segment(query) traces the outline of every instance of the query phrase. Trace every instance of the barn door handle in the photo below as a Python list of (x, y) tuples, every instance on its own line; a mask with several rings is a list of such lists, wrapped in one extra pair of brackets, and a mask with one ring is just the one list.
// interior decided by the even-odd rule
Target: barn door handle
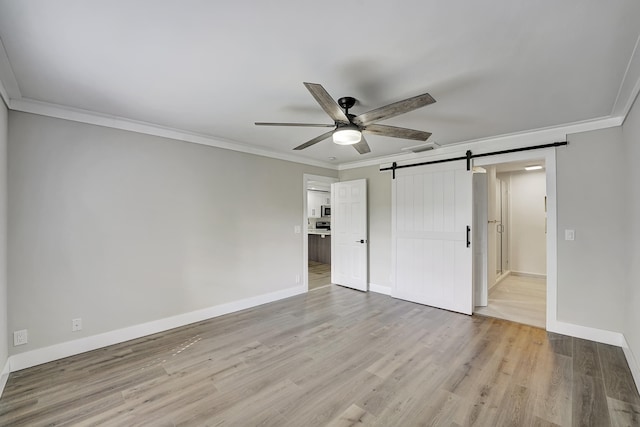
[(471, 244), (470, 237), (470, 226), (466, 226), (466, 247), (469, 248)]

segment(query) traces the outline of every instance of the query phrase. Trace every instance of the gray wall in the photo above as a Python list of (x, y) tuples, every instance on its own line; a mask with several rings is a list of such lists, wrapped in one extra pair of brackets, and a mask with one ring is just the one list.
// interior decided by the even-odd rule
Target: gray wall
[(378, 286), (391, 287), (391, 281), (391, 174), (387, 172), (381, 173), (378, 166), (360, 168), (340, 171), (339, 177), (340, 181), (345, 181), (366, 178), (368, 187), (368, 208), (369, 216), (368, 220), (369, 234), (369, 282)]
[[(621, 141), (621, 127), (570, 135), (570, 146), (557, 148), (558, 248), (558, 320), (584, 326), (622, 333), (623, 319), (623, 304), (625, 297), (624, 242), (628, 239), (624, 224), (625, 174), (623, 166), (626, 162)], [(380, 173), (377, 166), (340, 171), (340, 181), (367, 177), (369, 184), (370, 259), (370, 282), (390, 287), (391, 256), (391, 177), (389, 173)], [(576, 240), (572, 242), (564, 241), (564, 230), (568, 228), (576, 229)]]
[[(295, 286), (295, 275), (300, 274), (302, 237), (293, 233), (293, 227), (302, 223), (302, 174), (337, 176), (335, 171), (128, 132), (16, 112), (9, 113), (9, 211), (8, 327), (0, 327), (0, 356), (7, 353), (7, 331), (29, 328), (30, 344), (8, 350), (15, 353), (112, 330)], [(624, 332), (637, 355), (640, 351), (637, 308), (640, 303), (639, 239), (640, 227), (630, 219), (640, 217), (640, 195), (629, 182), (640, 182), (631, 162), (639, 157), (640, 117), (635, 107), (623, 128), (617, 128), (571, 135), (569, 146), (557, 150), (558, 230), (558, 320), (601, 329)], [(391, 176), (372, 166), (339, 172), (339, 180), (368, 179), (370, 284), (391, 286)], [(2, 136), (6, 129), (6, 109), (0, 109), (0, 177), (6, 161), (2, 157)], [(82, 316), (85, 330), (71, 334), (70, 319)], [(563, 238), (565, 228), (576, 229), (576, 241), (567, 243)], [(2, 278), (3, 264), (0, 260), (0, 309), (7, 281)], [(3, 198), (0, 184), (0, 252), (4, 247), (1, 243)], [(630, 203), (632, 209), (628, 217), (623, 206)]]
[(626, 248), (628, 267), (628, 275), (626, 279), (624, 333), (630, 348), (636, 359), (636, 363), (640, 363), (640, 233), (640, 190), (639, 186), (640, 180), (640, 173), (637, 162), (640, 158), (640, 106), (637, 99), (623, 126), (623, 139), (628, 175), (626, 181), (627, 185), (626, 194), (628, 198), (628, 206), (626, 222)]
[[(621, 138), (621, 127), (568, 135), (569, 146), (557, 149), (558, 273), (558, 320), (575, 324), (611, 331), (622, 332), (623, 307), (625, 288), (625, 264), (623, 260), (626, 254), (624, 243), (628, 237), (625, 225), (625, 159)], [(564, 229), (575, 229), (575, 241), (564, 241)]]
[(8, 307), (7, 298), (7, 224), (7, 156), (8, 124), (8, 110), (0, 98), (0, 372), (5, 365), (8, 358), (9, 341), (8, 326), (8, 318), (7, 311)]
[[(302, 275), (302, 234), (294, 234), (294, 225), (303, 225), (303, 173), (337, 176), (336, 171), (124, 131), (10, 111), (8, 157), (9, 219), (9, 331), (28, 328), (30, 344), (11, 349), (12, 354), (297, 286), (295, 276)], [(71, 333), (71, 318), (83, 318), (83, 331)]]

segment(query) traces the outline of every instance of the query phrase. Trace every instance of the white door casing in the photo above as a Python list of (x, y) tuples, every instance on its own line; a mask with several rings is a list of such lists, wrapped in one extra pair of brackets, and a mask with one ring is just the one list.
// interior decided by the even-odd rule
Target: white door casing
[[(546, 254), (547, 276), (546, 315), (546, 330), (569, 335), (578, 333), (566, 323), (558, 320), (557, 310), (558, 304), (557, 298), (558, 288), (557, 266), (558, 262), (557, 256), (558, 252), (557, 241), (558, 227), (557, 223), (556, 164), (556, 148), (544, 148), (546, 149), (517, 152), (479, 158), (473, 161), (474, 166), (485, 167), (488, 171), (495, 170), (495, 165), (505, 163), (543, 160), (545, 165), (546, 177), (547, 212), (547, 231)], [(491, 274), (491, 260), (487, 260), (488, 273)], [(584, 332), (580, 332), (583, 337), (590, 337)], [(492, 252), (490, 248), (487, 255), (491, 256)], [(549, 141), (538, 141), (542, 143)], [(488, 191), (491, 192), (491, 186)]]
[(368, 286), (368, 262), (367, 207), (367, 187), (365, 179), (333, 183), (331, 192), (332, 202), (331, 233), (332, 237), (332, 265), (331, 269), (332, 283), (367, 292)]
[(473, 178), (473, 224), (472, 228), (473, 254), (473, 276), (474, 298), (474, 306), (488, 306), (488, 277), (486, 269), (487, 265), (488, 229), (488, 187), (487, 172), (479, 173), (474, 171)]
[(473, 250), (471, 246), (469, 229), (472, 224), (472, 172), (466, 170), (466, 161), (459, 161), (397, 170), (392, 185), (392, 239), (393, 273), (392, 296), (398, 298), (471, 315), (473, 308), (472, 263)]

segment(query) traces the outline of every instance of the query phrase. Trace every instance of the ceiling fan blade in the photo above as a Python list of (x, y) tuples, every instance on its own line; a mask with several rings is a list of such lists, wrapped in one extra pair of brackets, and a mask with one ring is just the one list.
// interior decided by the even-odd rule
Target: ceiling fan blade
[(304, 82), (305, 86), (323, 109), (335, 122), (345, 123), (349, 124), (349, 120), (345, 114), (337, 103), (320, 84), (310, 83)]
[(366, 126), (380, 120), (387, 119), (416, 109), (436, 102), (434, 98), (432, 98), (430, 94), (426, 93), (421, 95), (416, 96), (400, 101), (378, 108), (362, 114), (353, 119), (354, 123), (360, 126)]
[(323, 124), (301, 123), (283, 123), (263, 122), (255, 122), (255, 125), (262, 126), (286, 126), (309, 127), (335, 127), (335, 124)]
[(401, 128), (392, 126), (375, 124), (371, 124), (362, 130), (372, 134), (413, 140), (426, 141), (432, 134), (429, 132), (405, 128)]
[(333, 134), (333, 130), (312, 139), (294, 148), (293, 150), (301, 150), (313, 145), (328, 138)]
[(352, 146), (357, 150), (359, 154), (365, 154), (371, 152), (371, 150), (364, 136), (362, 136), (360, 142), (357, 143)]

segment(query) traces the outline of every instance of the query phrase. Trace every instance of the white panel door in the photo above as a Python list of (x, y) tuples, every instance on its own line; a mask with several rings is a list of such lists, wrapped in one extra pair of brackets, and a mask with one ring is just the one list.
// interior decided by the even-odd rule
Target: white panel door
[(367, 188), (365, 179), (351, 181), (332, 183), (332, 216), (331, 220), (332, 258), (332, 283), (367, 292), (368, 284), (368, 248), (367, 225)]
[(472, 262), (472, 251), (469, 232), (472, 222), (472, 172), (466, 170), (466, 161), (460, 161), (402, 169), (396, 171), (396, 178), (393, 182), (392, 221), (394, 269), (394, 279), (392, 287), (392, 296), (398, 298), (471, 315), (473, 308)]

